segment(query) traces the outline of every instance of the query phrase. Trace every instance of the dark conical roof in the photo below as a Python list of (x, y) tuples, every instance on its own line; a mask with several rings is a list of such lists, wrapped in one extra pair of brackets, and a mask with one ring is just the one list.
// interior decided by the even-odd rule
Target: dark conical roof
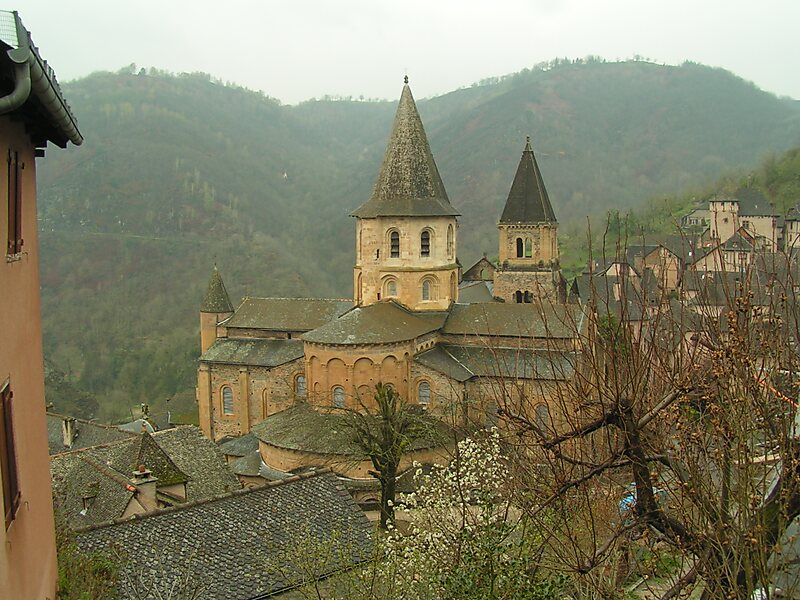
[(530, 138), (528, 138), (499, 223), (524, 223), (557, 222), (537, 163), (530, 142)]
[(221, 276), (215, 264), (212, 272), (207, 291), (202, 302), (200, 310), (202, 312), (216, 313), (233, 312), (233, 308)]
[(352, 216), (363, 218), (373, 218), (381, 216), (455, 216), (459, 214), (451, 205), (431, 152), (427, 138), (409, 86), (406, 81), (398, 106), (393, 127), (376, 184), (371, 197), (367, 202), (353, 212)]

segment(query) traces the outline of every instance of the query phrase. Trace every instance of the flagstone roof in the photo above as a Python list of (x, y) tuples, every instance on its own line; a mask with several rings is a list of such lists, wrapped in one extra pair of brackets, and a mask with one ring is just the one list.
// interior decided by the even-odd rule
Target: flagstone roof
[(353, 306), (353, 302), (348, 300), (334, 299), (278, 298), (261, 298), (245, 297), (233, 315), (222, 324), (229, 328), (251, 328), (285, 332), (308, 331), (319, 327), (341, 315)]
[(457, 216), (458, 212), (451, 205), (430, 148), (410, 87), (405, 83), (398, 106), (393, 127), (375, 187), (369, 200), (353, 212), (352, 217), (369, 218), (391, 216)]
[(504, 336), (528, 338), (573, 338), (584, 322), (582, 310), (574, 305), (543, 305), (536, 303), (477, 303), (475, 304), (456, 304), (452, 306), (447, 320), (442, 330), (445, 334), (480, 336)]
[(305, 573), (298, 566), (308, 552), (329, 550), (328, 559), (319, 565), (319, 575), (327, 575), (367, 560), (372, 552), (371, 524), (333, 473), (325, 468), (315, 472), (216, 498), (162, 510), (155, 513), (105, 526), (80, 530), (77, 536), (77, 545), (85, 552), (97, 551), (123, 557), (123, 575), (120, 579), (120, 596), (125, 597), (146, 597), (150, 588), (165, 596), (176, 585), (188, 586), (197, 598), (235, 600), (262, 598), (302, 584)]
[(574, 352), (548, 351), (519, 348), (502, 348), (475, 346), (439, 345), (416, 356), (414, 360), (462, 383), (474, 377), (498, 377), (527, 379), (562, 380), (571, 378), (574, 373), (576, 357)]
[(200, 312), (221, 313), (233, 312), (233, 308), (228, 294), (221, 276), (215, 264), (214, 265), (208, 287), (200, 308)]
[(74, 430), (72, 446), (68, 448), (64, 446), (62, 429), (64, 420), (72, 417), (47, 412), (47, 426), (49, 451), (51, 455), (73, 450), (119, 441), (133, 437), (133, 433), (122, 431), (117, 426), (97, 423), (81, 419), (74, 419)]
[(530, 143), (530, 138), (528, 138), (500, 220), (501, 224), (556, 222), (556, 218), (539, 168)]
[(349, 345), (395, 343), (415, 339), (420, 336), (441, 328), (448, 314), (444, 312), (412, 312), (393, 301), (383, 301), (363, 307), (357, 307), (339, 318), (303, 335), (302, 339), (309, 342), (326, 344)]
[(297, 359), (303, 357), (303, 344), (301, 340), (295, 339), (254, 339), (218, 338), (207, 351), (200, 356), (200, 362), (218, 363), (253, 366), (275, 367)]

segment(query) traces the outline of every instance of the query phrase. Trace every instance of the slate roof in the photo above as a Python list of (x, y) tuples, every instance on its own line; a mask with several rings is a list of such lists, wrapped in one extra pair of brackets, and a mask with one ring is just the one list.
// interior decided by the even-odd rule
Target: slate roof
[[(367, 560), (372, 552), (371, 524), (336, 477), (325, 468), (312, 473), (294, 477), (249, 490), (242, 490), (221, 498), (168, 509), (153, 514), (103, 527), (89, 529), (77, 533), (77, 544), (83, 551), (100, 551), (127, 557), (119, 592), (123, 598), (150, 598), (156, 595), (146, 589), (150, 585), (164, 595), (180, 581), (188, 581), (198, 598), (234, 600), (262, 598), (301, 584), (305, 574), (298, 564), (304, 560), (303, 553), (337, 544), (338, 549), (328, 553), (330, 560), (319, 567), (319, 575), (324, 576)], [(138, 589), (125, 588), (125, 581), (132, 581)]]
[(555, 223), (556, 219), (541, 173), (528, 138), (500, 220), (500, 224), (525, 223), (539, 223), (544, 222)]
[(240, 483), (230, 470), (220, 449), (214, 442), (202, 434), (199, 428), (193, 425), (188, 425), (157, 432), (152, 436), (155, 441), (174, 462), (176, 466), (188, 476), (187, 491), (187, 499), (192, 500), (218, 495), (240, 488)]
[(467, 281), (459, 285), (458, 300), (459, 304), (467, 304), (485, 302), (491, 302), (495, 301), (492, 291), (494, 285), (489, 281)]
[(760, 190), (750, 187), (741, 187), (732, 196), (738, 201), (739, 207), (738, 212), (740, 216), (774, 216), (775, 212), (769, 201)]
[(334, 319), (350, 309), (353, 305), (352, 301), (337, 299), (275, 298), (261, 298), (245, 297), (233, 315), (222, 324), (229, 328), (253, 328), (284, 332), (307, 331), (317, 328)]
[(425, 131), (407, 81), (403, 88), (390, 137), (375, 187), (369, 200), (350, 214), (360, 218), (373, 218), (381, 216), (455, 216), (459, 214), (451, 205), (431, 152)]
[[(55, 503), (72, 527), (96, 524), (119, 518), (133, 495), (133, 490), (127, 489), (132, 473), (140, 464), (144, 464), (158, 479), (158, 487), (185, 482), (188, 500), (198, 500), (229, 492), (242, 486), (228, 467), (220, 450), (194, 426), (182, 426), (150, 435), (146, 433), (118, 442), (51, 456), (51, 471)], [(83, 498), (87, 489), (96, 491), (94, 504), (84, 514), (80, 514), (83, 509)]]
[(220, 444), (219, 445), (220, 450), (224, 456), (236, 456), (241, 457), (258, 450), (258, 440), (254, 434), (249, 433), (232, 439), (230, 439)]
[(303, 342), (298, 339), (252, 339), (218, 338), (210, 348), (198, 358), (202, 362), (254, 366), (275, 367), (297, 359), (303, 356)]
[(232, 462), (230, 466), (232, 472), (236, 475), (255, 477), (260, 476), (261, 465), (263, 464), (258, 449)]
[(70, 448), (65, 448), (63, 443), (62, 424), (63, 420), (71, 417), (47, 412), (47, 426), (49, 451), (51, 455), (73, 450), (99, 445), (131, 438), (134, 434), (123, 431), (114, 426), (96, 423), (80, 419), (74, 419), (74, 426), (77, 433)]
[(477, 346), (441, 345), (415, 356), (415, 361), (425, 365), (463, 383), (473, 377), (497, 377), (531, 379), (563, 380), (571, 378), (574, 373), (576, 359), (575, 353), (569, 352), (548, 351), (514, 348), (497, 348)]
[(302, 339), (309, 342), (326, 344), (349, 345), (391, 343), (412, 340), (427, 333), (440, 329), (447, 317), (447, 312), (412, 312), (393, 301), (383, 301), (363, 307), (356, 307), (338, 319), (302, 335)]
[(479, 303), (477, 304), (456, 304), (452, 306), (447, 320), (442, 330), (444, 334), (479, 336), (506, 336), (528, 338), (568, 338), (575, 337), (576, 333), (584, 324), (583, 314), (579, 307), (572, 305), (541, 305), (537, 303), (524, 304), (508, 303)]
[(233, 312), (233, 307), (221, 276), (215, 264), (214, 265), (208, 287), (200, 308), (200, 312), (217, 313), (222, 313)]
[[(342, 411), (315, 409), (305, 403), (299, 403), (287, 409), (269, 416), (263, 421), (253, 426), (251, 431), (263, 442), (277, 447), (320, 454), (331, 454), (347, 457), (363, 458), (363, 451), (354, 443), (348, 415)], [(419, 438), (410, 443), (407, 449), (411, 451), (441, 446), (444, 440), (453, 439), (446, 424), (432, 417), (430, 434)]]

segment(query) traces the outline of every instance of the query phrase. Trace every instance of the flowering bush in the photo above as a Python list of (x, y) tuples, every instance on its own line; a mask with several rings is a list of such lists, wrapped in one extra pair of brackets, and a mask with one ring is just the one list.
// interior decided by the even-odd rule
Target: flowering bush
[(409, 514), (410, 524), (406, 533), (391, 529), (383, 541), (382, 555), (365, 575), (377, 583), (371, 588), (380, 590), (391, 598), (465, 599), (490, 598), (540, 599), (557, 597), (564, 582), (560, 577), (543, 577), (536, 561), (542, 540), (511, 503), (509, 491), (510, 476), (498, 433), (494, 431), (482, 439), (468, 438), (458, 444), (455, 458), (448, 467), (435, 466), (425, 475), (420, 468), (417, 473), (418, 492), (401, 496), (397, 504)]

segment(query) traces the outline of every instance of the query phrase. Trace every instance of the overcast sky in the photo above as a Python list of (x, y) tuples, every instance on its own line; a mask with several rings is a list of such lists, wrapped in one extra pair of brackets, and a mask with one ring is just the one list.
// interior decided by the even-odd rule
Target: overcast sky
[(42, 53), (63, 82), (100, 70), (116, 70), (131, 63), (177, 72), (200, 71), (266, 93), (288, 104), (327, 94), (396, 100), (406, 71), (417, 97), (436, 96), (488, 77), (508, 74), (556, 57), (582, 57), (594, 53), (610, 60), (638, 55), (674, 65), (689, 60), (725, 68), (771, 92), (800, 99), (800, 0), (337, 0), (186, 1), (176, 0), (125, 2), (114, 0), (27, 0), (16, 7)]

